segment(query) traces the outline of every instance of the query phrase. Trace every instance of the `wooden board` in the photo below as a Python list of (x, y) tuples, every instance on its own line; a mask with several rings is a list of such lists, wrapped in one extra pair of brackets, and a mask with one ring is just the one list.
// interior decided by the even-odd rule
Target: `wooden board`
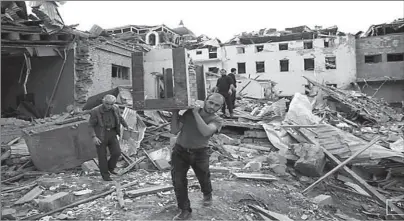
[(159, 185), (161, 186), (156, 186), (144, 188), (136, 190), (126, 191), (126, 194), (131, 197), (135, 197), (149, 194), (153, 194), (158, 192), (167, 191), (174, 189), (175, 188), (171, 185)]
[(251, 173), (232, 173), (239, 179), (250, 179), (257, 180), (270, 181), (274, 181), (279, 180), (274, 176), (266, 174)]

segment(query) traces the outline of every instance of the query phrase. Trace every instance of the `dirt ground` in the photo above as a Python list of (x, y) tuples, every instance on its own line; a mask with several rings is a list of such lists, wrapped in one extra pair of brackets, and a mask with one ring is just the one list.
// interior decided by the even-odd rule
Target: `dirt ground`
[[(382, 214), (384, 209), (368, 198), (343, 192), (334, 192), (324, 184), (319, 186), (307, 196), (303, 196), (300, 192), (310, 184), (304, 184), (295, 177), (291, 175), (280, 177), (278, 181), (266, 181), (238, 180), (229, 174), (217, 173), (212, 173), (212, 183), (214, 190), (214, 204), (209, 207), (204, 207), (201, 203), (202, 196), (196, 177), (189, 173), (189, 188), (191, 204), (193, 211), (192, 220), (258, 220), (262, 219), (258, 214), (252, 211), (247, 205), (258, 205), (271, 211), (285, 215), (294, 220), (366, 220), (370, 217), (362, 212), (365, 204), (368, 211), (372, 210), (376, 214)], [(115, 192), (107, 196), (42, 218), (42, 220), (60, 220), (64, 219), (85, 220), (170, 220), (178, 213), (175, 198), (173, 190), (132, 198), (125, 193), (125, 208), (119, 208)], [(37, 181), (46, 189), (41, 197), (54, 194), (58, 192), (72, 192), (85, 189), (94, 190), (90, 195), (75, 197), (74, 202), (115, 187), (115, 182), (104, 182), (98, 174), (84, 174), (78, 171), (61, 174), (53, 174), (45, 177), (47, 181)], [(148, 172), (144, 170), (139, 170), (120, 176), (111, 177), (122, 184), (138, 181), (136, 185), (129, 187), (125, 191), (163, 184), (171, 184), (170, 172)], [(17, 216), (23, 217), (37, 212), (38, 208), (34, 201), (20, 206), (12, 206), (18, 210)], [(326, 194), (332, 196), (334, 202), (332, 206), (319, 206), (309, 199), (319, 194)], [(17, 192), (3, 195), (2, 208), (9, 206), (30, 190)], [(373, 220), (378, 217), (372, 217)]]

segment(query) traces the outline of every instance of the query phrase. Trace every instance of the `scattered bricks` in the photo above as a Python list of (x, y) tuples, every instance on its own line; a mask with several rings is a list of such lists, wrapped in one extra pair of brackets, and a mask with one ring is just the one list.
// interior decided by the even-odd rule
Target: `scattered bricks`
[(11, 208), (6, 208), (2, 210), (1, 215), (1, 220), (16, 220), (15, 214), (16, 216), (16, 210)]
[(248, 130), (244, 132), (244, 137), (251, 138), (267, 138), (266, 132), (262, 130)]
[(294, 150), (296, 154), (300, 157), (296, 162), (294, 166), (296, 170), (302, 174), (303, 175), (311, 177), (316, 177), (321, 176), (326, 162), (326, 159), (324, 153), (321, 149), (321, 148), (315, 145), (307, 144), (302, 144), (295, 146)]
[(45, 199), (38, 200), (38, 205), (40, 210), (46, 212), (48, 212), (62, 207), (70, 204), (73, 202), (73, 198), (74, 198), (72, 194), (65, 192), (60, 192), (58, 193), (53, 195), (45, 198)]
[(333, 200), (331, 196), (327, 195), (323, 195), (323, 194), (318, 196), (314, 198), (313, 197), (313, 201), (320, 206), (331, 205), (333, 204)]
[(82, 166), (81, 165), (83, 171), (90, 173), (95, 171), (99, 171), (99, 167), (97, 165), (94, 161), (95, 160), (90, 160), (88, 161), (83, 163)]

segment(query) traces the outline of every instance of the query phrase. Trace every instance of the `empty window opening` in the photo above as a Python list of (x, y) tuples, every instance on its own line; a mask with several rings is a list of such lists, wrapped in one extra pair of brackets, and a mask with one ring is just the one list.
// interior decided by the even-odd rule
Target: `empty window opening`
[(311, 41), (306, 41), (308, 42), (304, 42), (304, 49), (312, 49), (313, 47), (313, 42)]
[(245, 74), (246, 72), (246, 63), (237, 63), (237, 66), (238, 74)]
[(326, 57), (325, 60), (325, 68), (328, 69), (336, 69), (336, 58), (335, 56), (333, 57)]
[(219, 69), (220, 68), (214, 67), (209, 67), (208, 70), (209, 72), (214, 73), (218, 73)]
[(404, 61), (404, 53), (396, 53), (392, 54), (387, 54), (387, 62), (393, 62)]
[(157, 93), (160, 99), (161, 98), (165, 98), (165, 89), (164, 80), (164, 76), (160, 75), (156, 77), (157, 89)]
[(327, 48), (329, 47), (329, 40), (328, 39), (324, 39), (324, 47)]
[(309, 59), (304, 59), (304, 70), (309, 71), (315, 70), (314, 69), (314, 58), (307, 58)]
[(283, 60), (280, 60), (280, 71), (283, 72), (288, 72), (289, 70), (289, 60), (285, 60), (287, 59)]
[(210, 48), (209, 49), (209, 59), (212, 59), (217, 58), (217, 48), (216, 47), (212, 47)]
[(237, 53), (240, 54), (244, 54), (245, 52), (245, 48), (243, 47), (237, 47)]
[(112, 78), (116, 78), (125, 80), (129, 80), (129, 68), (127, 67), (120, 66), (116, 65), (112, 65)]
[(154, 34), (150, 34), (149, 37), (149, 44), (153, 46), (155, 46), (157, 43), (156, 35)]
[(264, 45), (257, 45), (256, 48), (256, 52), (262, 52), (264, 48)]
[(378, 55), (365, 55), (365, 63), (378, 63), (382, 62), (382, 55), (380, 54), (376, 54)]
[(264, 73), (265, 71), (265, 62), (263, 61), (258, 61), (260, 62), (256, 62), (256, 72), (259, 73)]
[(201, 55), (202, 53), (203, 52), (199, 50), (197, 51), (196, 52), (197, 55)]
[(280, 52), (282, 50), (288, 50), (288, 44), (286, 43), (282, 44), (279, 44), (279, 48)]
[(337, 84), (326, 84), (326, 86), (328, 86), (332, 87), (337, 88)]

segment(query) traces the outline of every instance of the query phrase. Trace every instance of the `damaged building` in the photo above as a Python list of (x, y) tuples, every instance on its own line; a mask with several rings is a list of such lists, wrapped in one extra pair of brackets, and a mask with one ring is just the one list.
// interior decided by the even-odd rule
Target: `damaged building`
[(207, 47), (203, 49), (195, 49), (190, 53), (195, 63), (204, 65), (206, 70), (213, 72), (217, 72), (221, 67), (229, 71), (232, 68), (236, 68), (239, 75), (265, 82), (269, 80), (277, 83), (277, 90), (279, 90), (281, 96), (290, 96), (297, 92), (304, 92), (304, 86), (307, 82), (302, 76), (306, 76), (329, 85), (340, 87), (346, 87), (356, 79), (355, 46), (355, 37), (339, 32), (337, 27), (333, 27), (325, 29), (318, 27), (314, 30), (312, 30), (306, 26), (298, 26), (300, 27), (288, 28), (284, 31), (276, 31), (276, 29), (264, 29), (254, 33), (244, 33), (236, 37), (228, 42), (217, 47)]
[(94, 36), (90, 33), (78, 31), (73, 27), (64, 25), (60, 16), (56, 13), (58, 4), (54, 2), (44, 2), (44, 4), (31, 5), (33, 13), (37, 12), (37, 17), (20, 13), (26, 11), (26, 5), (20, 7), (15, 3), (4, 5), (2, 2), (2, 27), (1, 31), (2, 67), (2, 117), (8, 117), (39, 118), (53, 114), (65, 112), (68, 106), (82, 107), (90, 96), (106, 91), (119, 86), (125, 86), (130, 89), (132, 83), (131, 72), (131, 54), (135, 52), (149, 50), (144, 47), (108, 37)]
[(399, 104), (404, 100), (404, 19), (397, 19), (391, 23), (385, 24), (373, 25), (364, 33), (358, 33), (356, 43), (357, 81), (363, 92), (370, 96), (381, 98), (390, 103)]

